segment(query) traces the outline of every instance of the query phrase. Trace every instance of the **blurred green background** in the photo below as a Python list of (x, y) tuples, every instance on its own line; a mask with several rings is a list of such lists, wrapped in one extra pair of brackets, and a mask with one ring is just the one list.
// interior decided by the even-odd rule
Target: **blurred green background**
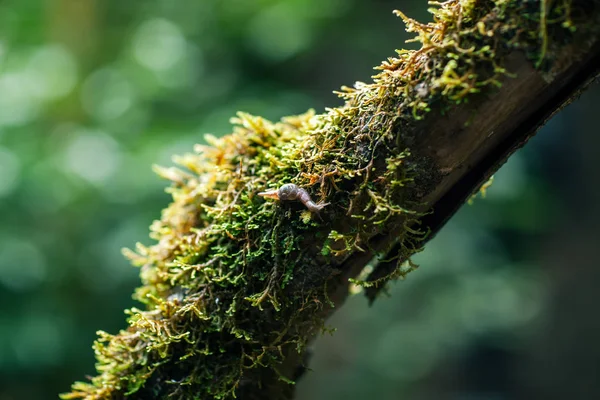
[[(151, 0), (147, 1), (85, 0), (3, 0), (0, 11), (0, 400), (51, 399), (94, 372), (92, 342), (98, 329), (114, 332), (125, 326), (123, 309), (135, 305), (130, 294), (138, 282), (137, 271), (121, 257), (120, 248), (140, 241), (149, 245), (148, 226), (169, 200), (162, 181), (149, 170), (152, 163), (169, 165), (171, 155), (188, 151), (208, 133), (223, 135), (230, 130), (228, 119), (240, 110), (276, 119), (282, 116), (341, 104), (331, 91), (373, 75), (372, 68), (408, 39), (400, 21), (390, 13), (396, 7), (421, 20), (427, 19), (426, 1), (354, 0)], [(417, 258), (422, 268), (391, 287), (391, 297), (381, 299), (369, 308), (364, 296), (353, 296), (329, 323), (339, 331), (316, 342), (310, 371), (298, 385), (298, 399), (417, 399), (600, 398), (600, 319), (596, 310), (599, 299), (600, 188), (597, 162), (600, 150), (597, 122), (600, 92), (596, 86), (551, 121), (538, 136), (502, 168), (486, 198), (464, 208)]]

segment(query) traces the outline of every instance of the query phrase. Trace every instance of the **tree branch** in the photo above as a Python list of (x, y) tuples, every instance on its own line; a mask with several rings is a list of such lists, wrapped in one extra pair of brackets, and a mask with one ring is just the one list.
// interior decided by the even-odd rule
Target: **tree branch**
[[(221, 139), (210, 139), (212, 146), (176, 159), (186, 170), (157, 168), (158, 173), (172, 181), (173, 202), (151, 228), (157, 245), (126, 253), (141, 270), (142, 285), (135, 294), (148, 310), (130, 310), (129, 328), (114, 336), (103, 333), (96, 345), (99, 375), (89, 383), (76, 383), (64, 399), (167, 398), (209, 398), (284, 399), (293, 397), (293, 381), (301, 377), (307, 343), (323, 328), (323, 323), (347, 298), (351, 279), (359, 279), (371, 300), (388, 280), (406, 275), (413, 267), (403, 263), (429, 240), (474, 192), (559, 109), (569, 102), (598, 75), (600, 63), (600, 1), (465, 1), (451, 0), (440, 5), (431, 24), (419, 24), (398, 12), (423, 45), (419, 51), (403, 51), (383, 64), (373, 82), (342, 91), (346, 103), (324, 114), (289, 117), (276, 124), (240, 113), (234, 133)], [(300, 202), (266, 202), (255, 194), (290, 182), (308, 190), (314, 202), (330, 202), (318, 215), (308, 212)]]

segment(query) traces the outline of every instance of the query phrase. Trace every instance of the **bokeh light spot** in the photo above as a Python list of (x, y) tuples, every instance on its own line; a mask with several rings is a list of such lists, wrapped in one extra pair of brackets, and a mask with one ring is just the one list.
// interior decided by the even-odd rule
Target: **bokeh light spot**
[(39, 103), (32, 98), (31, 92), (32, 92), (29, 74), (22, 72), (11, 72), (0, 76), (0, 125), (15, 126), (24, 124), (36, 117), (39, 109)]
[(174, 66), (183, 58), (186, 51), (186, 41), (179, 27), (168, 20), (156, 18), (144, 22), (138, 29), (133, 39), (133, 54), (136, 60), (143, 66), (151, 70), (160, 71), (168, 69)]
[(68, 146), (65, 160), (67, 168), (78, 175), (92, 183), (101, 183), (112, 176), (117, 169), (120, 163), (120, 153), (118, 143), (110, 136), (100, 131), (87, 131), (83, 130)]
[(32, 84), (32, 88), (33, 94), (40, 98), (47, 100), (63, 97), (72, 91), (77, 81), (77, 65), (72, 55), (64, 47), (57, 45), (52, 45), (43, 47), (35, 52), (30, 59), (27, 68)]
[(275, 61), (282, 61), (291, 57), (297, 54), (308, 47), (311, 42), (311, 32), (307, 22), (297, 18), (290, 18), (294, 13), (294, 9), (286, 3), (279, 3), (257, 15), (249, 24), (247, 36), (250, 46), (261, 55), (265, 58)]
[(120, 71), (112, 68), (105, 68), (97, 71), (88, 77), (84, 83), (81, 94), (83, 107), (89, 114), (103, 121), (112, 120), (118, 118), (131, 108), (134, 102), (135, 95), (133, 86)]

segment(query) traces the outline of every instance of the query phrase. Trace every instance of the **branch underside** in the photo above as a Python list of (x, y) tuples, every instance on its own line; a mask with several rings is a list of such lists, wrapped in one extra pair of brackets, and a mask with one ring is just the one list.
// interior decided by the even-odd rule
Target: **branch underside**
[[(541, 87), (537, 87), (541, 82), (533, 83), (535, 78), (505, 82), (504, 87), (505, 92), (501, 93), (493, 100), (489, 100), (483, 111), (473, 110), (479, 116), (481, 133), (471, 127), (472, 132), (466, 132), (465, 135), (479, 136), (483, 132), (490, 132), (490, 137), (482, 147), (481, 154), (474, 152), (468, 155), (469, 159), (462, 161), (461, 165), (451, 170), (455, 177), (449, 177), (448, 189), (431, 202), (430, 212), (420, 220), (421, 226), (431, 232), (426, 241), (432, 239), (435, 235), (455, 213), (504, 163), (516, 151), (527, 143), (547, 121), (575, 99), (580, 93), (597, 80), (600, 74), (600, 49), (597, 44), (586, 57), (572, 66), (553, 81), (547, 83)], [(504, 116), (504, 120), (498, 126), (484, 121), (497, 112), (500, 102), (513, 102), (524, 111)], [(369, 275), (367, 281), (374, 281), (390, 274), (396, 267), (396, 261), (387, 262), (383, 261), (378, 264), (376, 269)], [(424, 133), (425, 147), (429, 140), (433, 143), (449, 133), (432, 132), (428, 139)], [(368, 298), (373, 301), (383, 286), (375, 286), (366, 288)], [(397, 243), (384, 259), (391, 259), (400, 252), (400, 247)], [(514, 69), (522, 69), (527, 65), (526, 59), (514, 60)], [(536, 71), (519, 71), (517, 75), (527, 77)], [(440, 128), (447, 128), (443, 117), (438, 118)], [(513, 54), (513, 58), (520, 58), (520, 54)], [(446, 150), (450, 153), (454, 150), (450, 148)], [(454, 136), (450, 131), (449, 136)]]

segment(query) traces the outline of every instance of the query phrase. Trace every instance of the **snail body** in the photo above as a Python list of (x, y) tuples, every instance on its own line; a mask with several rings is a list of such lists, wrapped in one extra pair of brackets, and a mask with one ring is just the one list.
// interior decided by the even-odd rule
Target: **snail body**
[(276, 199), (282, 201), (288, 201), (299, 200), (304, 204), (309, 211), (317, 213), (330, 203), (322, 203), (318, 204), (313, 202), (308, 192), (304, 189), (294, 184), (284, 184), (279, 189), (258, 193), (259, 196)]

